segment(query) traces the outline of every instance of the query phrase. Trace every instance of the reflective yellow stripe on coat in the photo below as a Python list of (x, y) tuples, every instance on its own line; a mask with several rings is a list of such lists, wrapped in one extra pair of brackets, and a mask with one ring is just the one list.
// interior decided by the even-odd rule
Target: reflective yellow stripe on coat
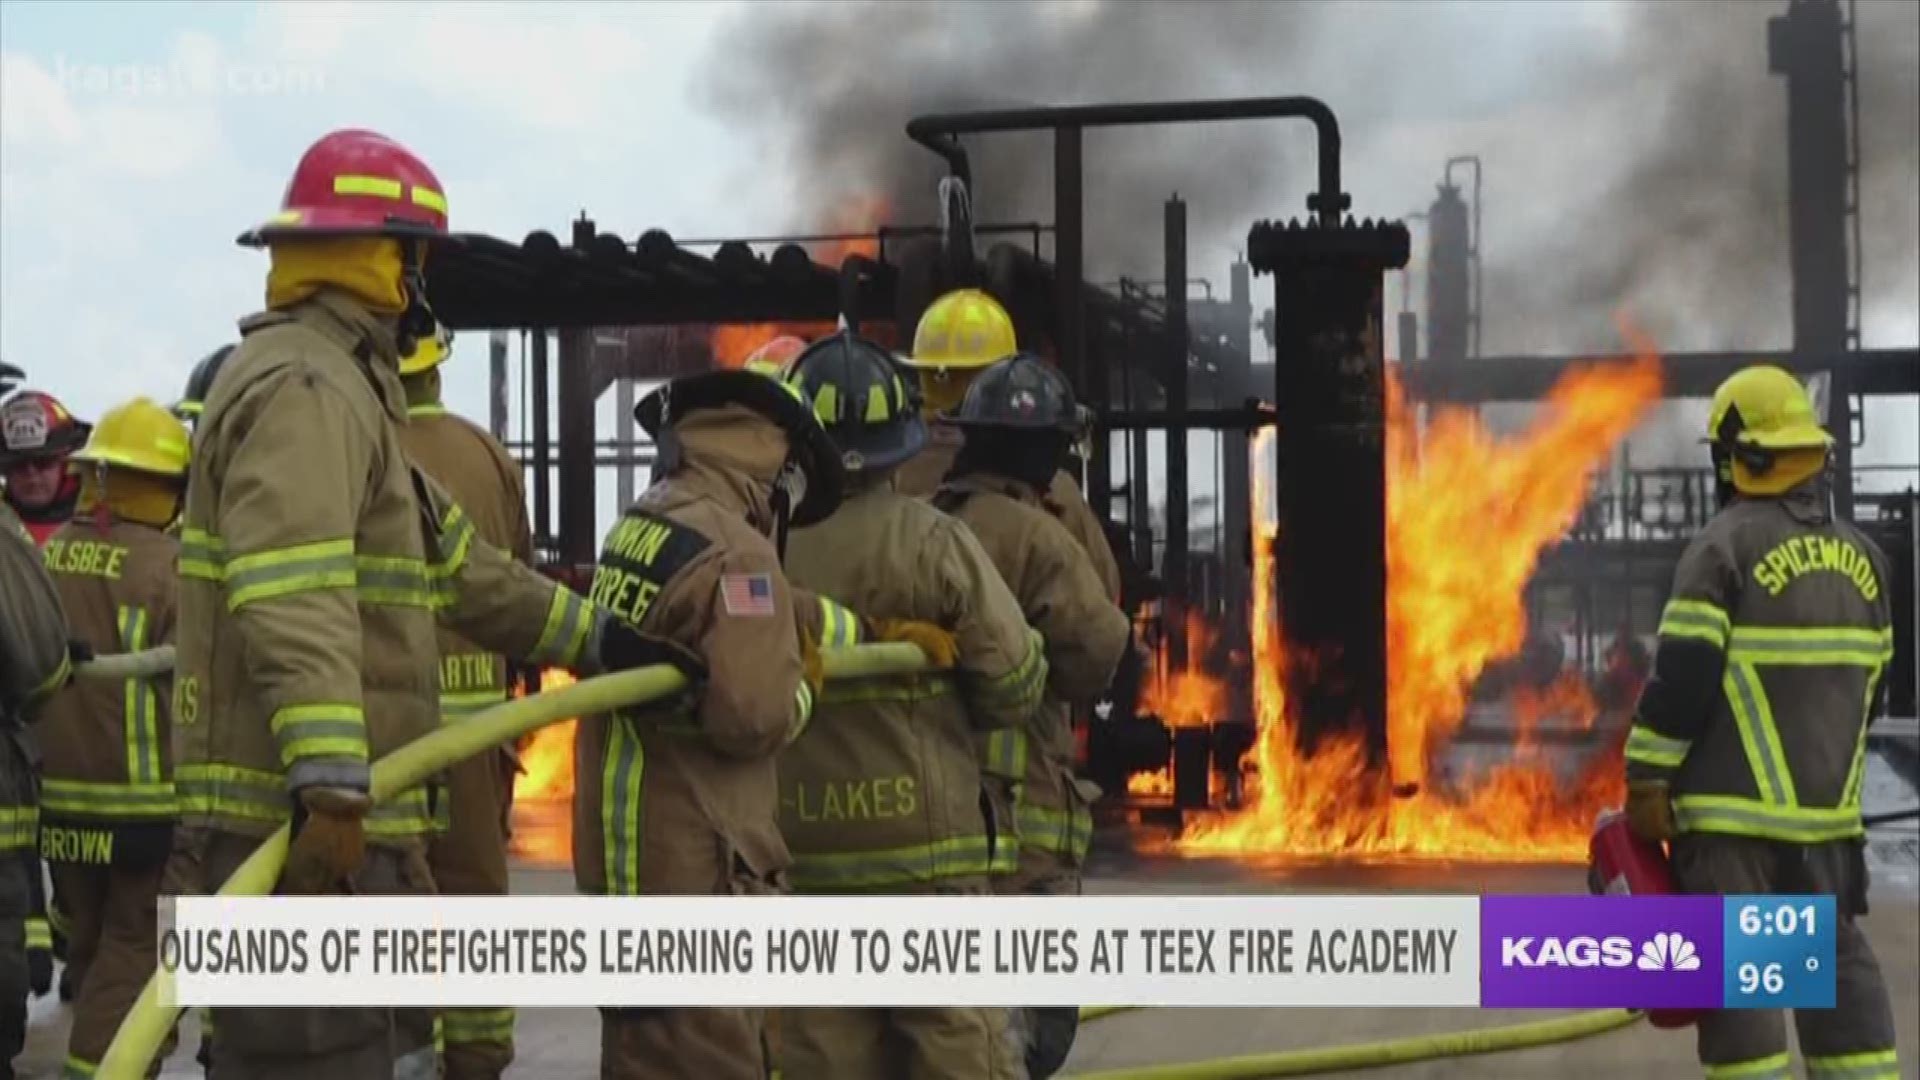
[[(125, 730), (127, 775), (131, 785), (154, 785), (161, 781), (162, 774), (160, 736), (158, 728), (158, 698), (150, 679), (136, 678), (125, 682), (123, 707)], [(120, 606), (116, 614), (123, 651), (140, 652), (148, 647), (149, 617), (144, 608)]]
[[(1674, 798), (1675, 822), (1682, 831), (1713, 832), (1802, 843), (1816, 843), (1862, 836), (1859, 801), (1864, 759), (1866, 719), (1879, 679), (1893, 652), (1891, 629), (1873, 630), (1850, 627), (1782, 627), (1734, 626), (1725, 636), (1726, 664), (1721, 685), (1758, 793), (1757, 797), (1683, 793)], [(1837, 807), (1803, 807), (1761, 675), (1767, 667), (1808, 666), (1858, 666), (1869, 670), (1852, 763)], [(1636, 730), (1629, 738), (1629, 758), (1634, 757)], [(1642, 740), (1640, 753), (1648, 753), (1649, 742)]]
[(609, 895), (639, 895), (643, 783), (645, 760), (644, 747), (630, 720), (616, 715), (607, 719), (607, 745), (601, 780), (601, 804), (606, 890)]
[[(180, 812), (190, 814), (222, 815), (271, 827), (285, 823), (291, 819), (292, 804), (283, 775), (224, 764), (183, 764), (176, 771), (175, 786)], [(367, 835), (379, 838), (412, 838), (432, 831), (425, 788), (412, 788), (386, 803), (376, 804), (367, 818)]]

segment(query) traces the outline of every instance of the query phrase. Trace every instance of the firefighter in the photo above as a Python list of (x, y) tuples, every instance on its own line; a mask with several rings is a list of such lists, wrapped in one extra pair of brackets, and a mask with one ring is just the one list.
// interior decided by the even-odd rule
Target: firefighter
[[(599, 895), (759, 895), (784, 891), (789, 857), (777, 825), (775, 757), (806, 725), (823, 678), (817, 646), (856, 639), (851, 613), (794, 593), (780, 568), (780, 553), (789, 527), (812, 524), (828, 515), (840, 499), (842, 475), (836, 451), (799, 392), (752, 370), (722, 370), (677, 379), (643, 398), (634, 415), (658, 448), (658, 480), (629, 507), (604, 541), (591, 593), (608, 613), (668, 644), (670, 657), (696, 679), (696, 691), (666, 706), (583, 719), (576, 740), (576, 784), (573, 859), (580, 890)], [(699, 1076), (704, 1080), (759, 1080), (766, 1075), (764, 1018), (758, 1009), (602, 1009), (601, 1075), (608, 1079)]]
[[(91, 426), (75, 418), (56, 397), (39, 391), (20, 390), (0, 405), (0, 477), (4, 477), (4, 500), (17, 515), (37, 545), (43, 545), (71, 517), (81, 488), (78, 480), (68, 469), (68, 456), (86, 442)], [(27, 922), (27, 945), (33, 993), (45, 993), (51, 986), (56, 943), (37, 854), (31, 847), (25, 858), (33, 862), (29, 878), (32, 911)]]
[[(174, 808), (170, 764), (170, 676), (70, 686), (54, 697), (36, 731), (44, 750), (40, 850), (50, 869), (67, 940), (67, 974), (78, 993), (65, 1076), (90, 1077), (155, 964), (156, 901), (173, 834)], [(167, 532), (179, 511), (188, 466), (189, 434), (168, 410), (142, 397), (104, 415), (84, 448), (72, 455), (82, 486), (77, 515), (48, 540), (43, 553), (70, 619), (72, 634), (96, 655), (141, 651), (171, 642), (176, 614), (178, 542)]]
[(67, 456), (86, 443), (90, 425), (75, 418), (57, 398), (40, 391), (20, 390), (0, 405), (0, 476), (4, 476), (5, 500), (40, 546), (71, 517), (79, 492), (79, 480), (67, 470)]
[[(449, 412), (442, 402), (440, 365), (452, 354), (452, 336), (442, 327), (401, 358), (399, 370), (406, 394), (408, 419), (401, 442), (416, 465), (447, 489), (474, 523), (478, 537), (531, 566), (533, 542), (519, 467), (493, 437), (472, 422)], [(438, 892), (455, 895), (506, 895), (509, 886), (506, 852), (513, 779), (518, 764), (510, 744), (495, 753), (479, 755), (453, 766), (447, 776), (450, 828), (428, 844), (428, 859)], [(441, 1016), (444, 1075), (450, 1080), (499, 1077), (513, 1059), (514, 1012), (510, 1008), (445, 1010)], [(443, 722), (455, 722), (506, 701), (509, 682), (506, 658), (481, 649), (449, 630), (440, 632), (440, 711)]]
[[(1013, 319), (993, 297), (977, 289), (960, 289), (941, 296), (926, 310), (917, 326), (909, 364), (918, 369), (925, 408), (930, 421), (928, 444), (923, 452), (899, 470), (896, 488), (914, 497), (931, 497), (950, 471), (962, 441), (959, 431), (939, 417), (960, 406), (973, 379), (985, 368), (1018, 352)], [(1118, 563), (1099, 520), (1085, 500), (1063, 453), (1059, 467), (1043, 489), (1041, 507), (1061, 522), (1085, 550), (1109, 595), (1119, 602), (1122, 583)], [(1076, 442), (1084, 442), (1091, 434), (1090, 416), (1076, 425)]]
[[(410, 464), (401, 437), (406, 411), (398, 358), (434, 329), (421, 275), (427, 246), (447, 240), (446, 200), (434, 175), (408, 150), (370, 131), (346, 130), (324, 136), (304, 154), (288, 187), (283, 210), (240, 242), (270, 249), (266, 310), (241, 322), (242, 339), (214, 382), (196, 431), (183, 520), (174, 716), (175, 783), (180, 819), (163, 891), (174, 894), (215, 889), (278, 825), (291, 822), (293, 835), (278, 891), (291, 894), (411, 894), (434, 889), (423, 852), (437, 794), (429, 784), (374, 807), (369, 797), (370, 763), (438, 727), (436, 617), (481, 646), (538, 662), (592, 670), (629, 667), (651, 655), (638, 635), (475, 536), (475, 526), (438, 485)], [(380, 1008), (284, 1009), (215, 1009), (214, 1076), (309, 1078), (432, 1075), (431, 1016)]]
[[(810, 727), (780, 758), (780, 826), (794, 859), (790, 874), (796, 891), (814, 894), (901, 893), (987, 896), (999, 830), (984, 814), (973, 733), (1015, 728), (1039, 705), (1047, 668), (1039, 637), (1028, 628), (1019, 605), (970, 531), (928, 504), (892, 491), (892, 472), (922, 448), (926, 435), (916, 395), (884, 349), (844, 331), (814, 344), (792, 362), (787, 378), (806, 392), (841, 454), (850, 493), (832, 517), (795, 533), (787, 555), (787, 572), (796, 584), (844, 600), (887, 637), (891, 620), (913, 620), (940, 628), (921, 645), (946, 673), (828, 685)], [(780, 1072), (790, 1080), (890, 1078), (989, 1080), (1025, 1076), (1000, 1008), (792, 1009), (781, 1014)]]
[(182, 422), (192, 425), (196, 423), (204, 408), (204, 403), (220, 370), (235, 348), (234, 344), (223, 344), (194, 365), (181, 397), (174, 407), (174, 413)]
[[(1643, 838), (1672, 841), (1673, 876), (1683, 892), (1708, 894), (1808, 893), (1836, 895), (1836, 1009), (1796, 1011), (1794, 1018), (1809, 1078), (1817, 1080), (1893, 1080), (1898, 1074), (1890, 1002), (1876, 959), (1855, 917), (1866, 911), (1867, 884), (1860, 802), (1866, 725), (1879, 708), (1881, 679), (1892, 652), (1888, 562), (1867, 536), (1832, 512), (1826, 480), (1830, 436), (1820, 427), (1805, 389), (1782, 368), (1759, 366), (1741, 370), (1721, 385), (1712, 400), (1707, 437), (1725, 498), (1718, 512), (1683, 553), (1661, 621), (1653, 676), (1642, 695), (1625, 748), (1630, 823)], [(1791, 1076), (1784, 1025), (1778, 1011), (1717, 1011), (1699, 1021), (1698, 1049), (1708, 1077), (1754, 1079)]]
[(6, 503), (0, 501), (0, 1077), (13, 1077), (12, 1062), (24, 1047), (30, 979), (27, 951), (27, 923), (40, 870), (35, 849), (38, 818), (37, 753), (29, 728), (44, 702), (67, 682), (69, 671), (67, 625), (58, 594), (45, 570), (33, 539)]
[[(987, 737), (982, 765), (1001, 800), (1012, 804), (1019, 847), (1019, 870), (994, 882), (996, 893), (1078, 894), (1091, 830), (1090, 807), (1099, 790), (1075, 777), (1071, 709), (1090, 703), (1106, 690), (1130, 640), (1131, 626), (1076, 541), (1044, 507), (1044, 495), (1061, 458), (1084, 421), (1067, 381), (1038, 357), (1020, 353), (987, 369), (974, 379), (960, 407), (946, 417), (965, 437), (948, 479), (933, 499), (934, 505), (960, 519), (975, 533), (1044, 641), (1049, 668), (1047, 699), (1023, 727)], [(1028, 1067), (1034, 1078), (1050, 1075), (1064, 1060), (1077, 1023), (1077, 1009), (1027, 1010)]]

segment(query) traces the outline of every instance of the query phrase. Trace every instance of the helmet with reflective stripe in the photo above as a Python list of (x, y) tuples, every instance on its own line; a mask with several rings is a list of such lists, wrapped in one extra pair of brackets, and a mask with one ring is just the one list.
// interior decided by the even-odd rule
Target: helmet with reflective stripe
[(420, 338), (415, 341), (411, 350), (401, 357), (398, 371), (403, 375), (413, 375), (432, 369), (450, 357), (453, 346), (452, 332), (436, 321), (434, 333)]
[(1832, 436), (1821, 427), (1807, 390), (1790, 372), (1772, 365), (1757, 365), (1743, 369), (1724, 381), (1714, 393), (1709, 417), (1707, 440), (1733, 451), (1742, 448), (1770, 451), (1825, 448), (1833, 444)]
[(197, 363), (192, 370), (181, 398), (174, 407), (173, 412), (180, 419), (189, 421), (196, 420), (203, 411), (205, 402), (221, 367), (237, 346), (231, 344), (221, 346)]
[(53, 396), (39, 391), (21, 390), (0, 405), (0, 465), (24, 461), (63, 457), (85, 444), (91, 426), (78, 420)]
[(787, 383), (799, 386), (812, 400), (814, 413), (840, 449), (843, 466), (850, 472), (884, 470), (904, 463), (923, 448), (928, 438), (916, 391), (886, 349), (845, 330), (815, 342), (791, 362), (786, 373)]
[(350, 129), (332, 132), (315, 142), (301, 158), (287, 187), (280, 213), (241, 236), (238, 243), (256, 247), (274, 240), (312, 236), (385, 236), (441, 240), (448, 235), (447, 203), (442, 185), (423, 161), (400, 144), (371, 131)]
[(1019, 353), (988, 368), (973, 380), (959, 409), (941, 418), (959, 427), (993, 427), (1033, 431), (1051, 431), (1075, 436), (1087, 425), (1087, 411), (1077, 404), (1071, 385), (1057, 369), (1032, 353)]
[(127, 469), (167, 477), (184, 477), (188, 469), (190, 437), (186, 427), (168, 410), (143, 396), (111, 410), (99, 421), (85, 447), (73, 454), (71, 460)]
[(677, 378), (648, 394), (634, 408), (635, 419), (650, 437), (659, 443), (664, 430), (695, 411), (740, 405), (758, 414), (786, 432), (791, 458), (802, 474), (805, 489), (792, 508), (792, 526), (803, 527), (825, 519), (840, 505), (845, 480), (838, 450), (814, 414), (811, 403), (801, 389), (782, 380), (776, 371), (727, 369)]
[(743, 366), (757, 370), (764, 367), (776, 372), (783, 372), (795, 357), (807, 348), (807, 342), (798, 336), (790, 335), (781, 335), (756, 348), (747, 358)]
[(1014, 324), (1004, 307), (990, 295), (977, 289), (961, 289), (944, 294), (931, 304), (921, 318), (915, 332), (912, 355), (907, 361), (916, 368), (979, 369), (1008, 357), (1018, 351)]

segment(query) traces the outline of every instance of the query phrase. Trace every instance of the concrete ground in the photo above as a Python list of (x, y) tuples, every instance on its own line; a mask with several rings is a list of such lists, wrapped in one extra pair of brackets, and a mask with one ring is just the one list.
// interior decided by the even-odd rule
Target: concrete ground
[[(1543, 1019), (1552, 1013), (1430, 1009), (1320, 1010), (1169, 1009), (1136, 1011), (1105, 1018), (1083, 1028), (1067, 1074), (1378, 1040)], [(1302, 865), (1112, 858), (1095, 867), (1088, 890), (1103, 893), (1414, 892), (1553, 893), (1583, 890), (1583, 873), (1569, 867), (1494, 867), (1463, 865)], [(1396, 1066), (1369, 1073), (1387, 1080), (1465, 1080), (1469, 1078), (1659, 1078), (1697, 1076), (1691, 1032), (1661, 1032), (1642, 1024), (1585, 1040), (1525, 1051)], [(1865, 920), (1893, 993), (1904, 1077), (1920, 1077), (1920, 931), (1915, 894), (1905, 880), (1877, 888), (1874, 913)], [(598, 1016), (590, 1009), (522, 1011), (518, 1028), (518, 1059), (508, 1076), (529, 1080), (565, 1080), (597, 1076)], [(35, 1002), (27, 1051), (17, 1064), (22, 1078), (58, 1077), (69, 1013), (50, 998)], [(571, 892), (570, 874), (524, 866), (516, 870), (516, 892), (536, 894)], [(190, 1056), (197, 1037), (190, 1027), (162, 1076), (195, 1079), (201, 1075)]]

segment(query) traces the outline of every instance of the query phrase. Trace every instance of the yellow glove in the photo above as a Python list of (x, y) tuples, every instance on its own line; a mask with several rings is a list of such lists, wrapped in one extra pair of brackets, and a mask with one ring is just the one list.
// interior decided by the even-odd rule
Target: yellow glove
[(360, 869), (365, 857), (364, 820), (371, 808), (371, 798), (365, 793), (349, 789), (314, 786), (297, 792), (305, 813), (293, 835), (281, 879), (282, 892), (293, 895), (324, 895), (334, 892)]
[(1661, 842), (1671, 839), (1675, 832), (1668, 783), (1660, 780), (1629, 781), (1626, 804), (1629, 826), (1635, 834), (1645, 840)]
[(952, 633), (932, 623), (906, 619), (872, 619), (871, 623), (875, 639), (879, 641), (909, 643), (919, 647), (934, 667), (940, 669), (954, 668), (959, 655), (958, 642)]

